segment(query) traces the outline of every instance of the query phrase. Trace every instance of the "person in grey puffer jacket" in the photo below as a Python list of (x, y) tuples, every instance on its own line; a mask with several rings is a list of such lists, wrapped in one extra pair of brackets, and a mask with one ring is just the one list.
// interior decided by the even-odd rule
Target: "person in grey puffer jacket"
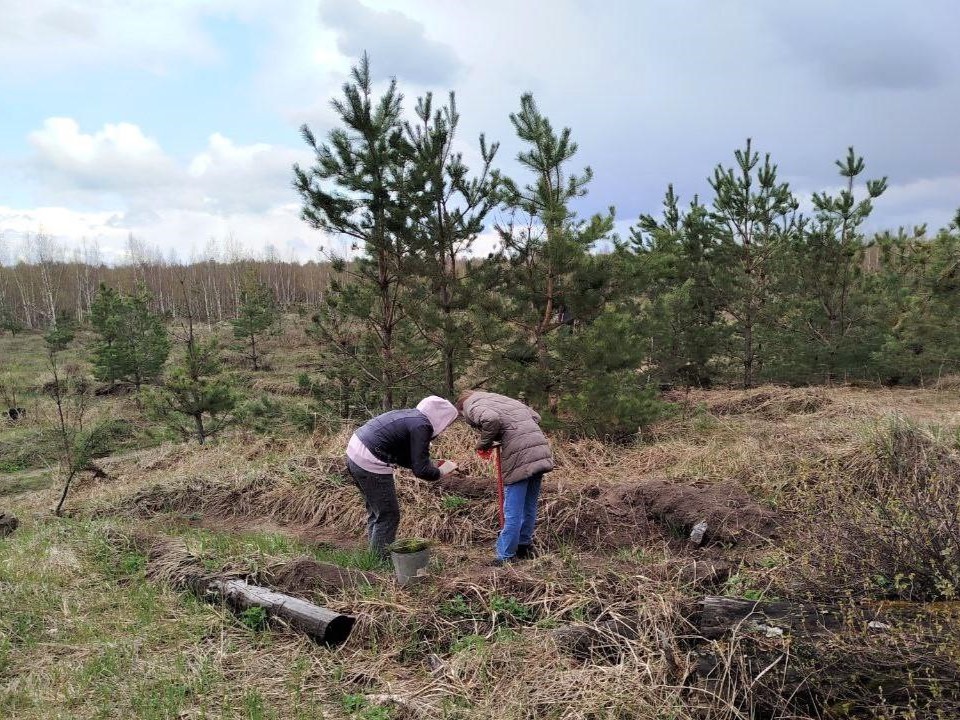
[(390, 411), (373, 418), (353, 434), (347, 448), (347, 463), (350, 474), (364, 498), (368, 515), (368, 530), (370, 549), (382, 557), (386, 556), (386, 546), (395, 540), (400, 517), (400, 511), (393, 475), (394, 465), (412, 470), (416, 477), (432, 481), (456, 469), (456, 465), (448, 460), (437, 467), (430, 459), (430, 442), (458, 418), (458, 410), (448, 401), (435, 395), (421, 401), (416, 408)]
[(537, 518), (537, 506), (543, 475), (554, 469), (553, 454), (548, 440), (539, 427), (540, 417), (536, 412), (518, 400), (491, 392), (467, 391), (458, 398), (457, 405), (467, 423), (481, 432), (477, 448), (482, 454), (499, 443), (504, 484), (504, 524), (496, 545), (495, 565), (533, 556), (532, 542)]

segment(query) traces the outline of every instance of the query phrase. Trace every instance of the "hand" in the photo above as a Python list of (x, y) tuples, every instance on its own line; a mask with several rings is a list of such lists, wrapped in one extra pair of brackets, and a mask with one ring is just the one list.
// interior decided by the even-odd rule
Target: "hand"
[(485, 449), (478, 449), (476, 452), (478, 457), (484, 460), (488, 460), (492, 459), (493, 455), (493, 448), (487, 448)]
[(439, 470), (442, 477), (446, 476), (454, 472), (458, 468), (457, 464), (449, 460), (444, 460), (439, 466)]

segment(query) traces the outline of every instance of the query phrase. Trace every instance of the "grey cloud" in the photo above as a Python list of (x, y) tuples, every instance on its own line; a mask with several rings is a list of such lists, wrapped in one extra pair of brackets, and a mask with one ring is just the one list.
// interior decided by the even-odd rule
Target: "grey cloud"
[(447, 83), (455, 78), (462, 68), (462, 63), (449, 45), (428, 38), (423, 24), (398, 11), (378, 11), (367, 7), (357, 0), (324, 0), (320, 7), (320, 21), (337, 32), (339, 51), (353, 58), (359, 57), (365, 51), (369, 53), (374, 69), (419, 84)]
[(875, 3), (866, 11), (852, 4), (814, 2), (800, 6), (782, 3), (771, 6), (768, 16), (794, 59), (813, 67), (823, 80), (840, 89), (869, 90), (925, 90), (940, 86), (946, 79), (949, 56), (937, 42), (939, 29), (936, 23), (936, 13), (919, 13), (917, 7), (886, 2)]

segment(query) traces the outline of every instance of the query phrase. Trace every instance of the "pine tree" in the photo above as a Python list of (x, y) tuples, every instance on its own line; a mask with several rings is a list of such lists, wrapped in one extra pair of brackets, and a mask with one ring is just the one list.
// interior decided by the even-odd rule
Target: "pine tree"
[(850, 147), (846, 159), (835, 162), (846, 185), (837, 195), (816, 192), (813, 196), (814, 215), (812, 221), (792, 237), (784, 280), (783, 315), (788, 316), (787, 333), (795, 342), (784, 342), (791, 364), (798, 369), (789, 373), (787, 379), (804, 381), (819, 380), (830, 381), (843, 375), (862, 375), (864, 364), (876, 347), (877, 334), (870, 320), (870, 303), (865, 291), (863, 274), (866, 245), (861, 228), (873, 210), (873, 201), (886, 190), (886, 178), (866, 181), (866, 196), (859, 200), (855, 197), (854, 184), (865, 168), (864, 161)]
[(64, 485), (54, 513), (60, 516), (72, 483), (77, 474), (87, 467), (90, 461), (90, 455), (84, 432), (84, 419), (87, 408), (87, 385), (76, 366), (65, 366), (60, 359), (61, 354), (69, 348), (75, 339), (76, 333), (73, 324), (61, 317), (59, 322), (50, 328), (44, 337), (48, 364), (53, 380), (48, 386), (57, 410), (55, 429), (58, 443), (60, 471)]
[(563, 360), (558, 370), (560, 380), (558, 384), (559, 404), (566, 425), (584, 434), (616, 438), (634, 434), (660, 415), (664, 405), (657, 399), (657, 388), (638, 370), (643, 361), (643, 346), (639, 318), (611, 304), (590, 321), (577, 327), (560, 329), (551, 341), (557, 356)]
[(455, 396), (455, 381), (467, 358), (477, 331), (470, 310), (469, 285), (463, 280), (468, 266), (465, 258), (483, 227), (484, 219), (498, 202), (499, 173), (491, 168), (499, 144), (487, 145), (484, 135), (478, 139), (482, 166), (479, 176), (472, 177), (459, 152), (454, 149), (459, 120), (454, 94), (450, 93), (449, 105), (434, 110), (431, 93), (419, 99), (416, 110), (418, 124), (406, 124), (406, 134), (413, 149), (412, 204), (417, 209), (413, 219), (415, 230), (413, 249), (415, 260), (408, 278), (409, 295), (406, 301), (408, 313), (427, 343), (441, 353), (443, 387), (448, 399)]
[(880, 270), (871, 274), (875, 300), (875, 321), (882, 329), (881, 345), (872, 356), (882, 379), (891, 384), (903, 382), (925, 384), (946, 375), (960, 372), (960, 327), (956, 320), (960, 313), (960, 210), (954, 221), (931, 238), (926, 236), (925, 227), (917, 227), (911, 236), (902, 231), (895, 235), (886, 233), (877, 238), (881, 256)]
[[(424, 368), (417, 348), (404, 347), (413, 334), (403, 306), (404, 278), (409, 271), (412, 237), (408, 187), (412, 164), (412, 148), (405, 138), (401, 120), (402, 98), (394, 78), (379, 100), (373, 97), (369, 60), (365, 53), (359, 65), (352, 69), (352, 82), (343, 86), (343, 99), (331, 101), (344, 127), (331, 131), (327, 143), (319, 144), (306, 124), (301, 129), (304, 139), (316, 154), (316, 165), (307, 170), (295, 165), (295, 185), (303, 200), (302, 218), (315, 228), (351, 239), (358, 256), (351, 263), (335, 258), (334, 271), (349, 281), (334, 278), (324, 300), (329, 305), (316, 315), (316, 332), (324, 339), (325, 351), (340, 354), (339, 362), (354, 363), (355, 373), (376, 388), (383, 411), (395, 406), (396, 397)], [(348, 332), (359, 331), (362, 353), (350, 355), (349, 344), (342, 342), (343, 324), (337, 325), (334, 317), (347, 318)]]
[(161, 318), (151, 312), (149, 307), (150, 299), (149, 293), (142, 287), (134, 296), (126, 296), (102, 284), (91, 310), (91, 322), (99, 337), (93, 349), (94, 374), (97, 379), (112, 383), (120, 381), (133, 383), (139, 393), (143, 384), (157, 381), (162, 374), (170, 349), (170, 345), (166, 328)]
[(745, 388), (752, 387), (763, 359), (760, 340), (761, 334), (772, 326), (767, 306), (775, 287), (776, 277), (774, 270), (783, 252), (785, 243), (799, 230), (801, 221), (797, 214), (798, 203), (786, 183), (777, 180), (777, 167), (766, 153), (762, 165), (748, 138), (744, 149), (735, 151), (736, 168), (728, 168), (718, 165), (710, 182), (715, 194), (710, 218), (718, 226), (719, 242), (718, 262), (728, 270), (724, 277), (714, 274), (714, 283), (723, 299), (724, 309), (734, 318), (734, 331), (740, 343), (740, 362), (742, 366), (742, 383)]
[(246, 342), (249, 346), (248, 357), (251, 361), (253, 371), (259, 370), (263, 352), (257, 348), (257, 339), (276, 325), (278, 313), (272, 292), (266, 285), (252, 277), (248, 277), (244, 280), (239, 298), (238, 316), (232, 322), (235, 337)]
[(657, 367), (661, 379), (702, 387), (710, 385), (716, 372), (715, 359), (724, 349), (729, 329), (723, 318), (721, 299), (716, 287), (724, 269), (717, 264), (718, 233), (709, 216), (709, 211), (695, 197), (686, 211), (681, 210), (671, 184), (665, 195), (663, 217), (659, 220), (643, 214), (631, 232), (635, 289), (634, 296), (644, 298), (636, 312), (643, 318), (643, 337), (648, 361)]
[(185, 291), (185, 304), (186, 310), (183, 331), (183, 357), (171, 372), (163, 387), (147, 395), (147, 407), (155, 417), (167, 422), (186, 439), (192, 436), (201, 444), (233, 424), (236, 419), (233, 413), (239, 398), (228, 380), (220, 374), (221, 368), (220, 352), (216, 338), (200, 339), (195, 334), (192, 300)]
[(491, 361), (505, 388), (545, 403), (554, 416), (558, 413), (562, 364), (550, 347), (553, 336), (562, 328), (569, 328), (574, 316), (584, 323), (603, 309), (603, 294), (588, 286), (591, 273), (589, 250), (613, 231), (613, 213), (592, 216), (589, 221), (578, 220), (569, 203), (585, 194), (593, 173), (588, 166), (581, 174), (569, 172), (568, 165), (578, 150), (568, 127), (557, 133), (529, 93), (521, 97), (521, 110), (509, 116), (519, 138), (529, 147), (518, 154), (518, 162), (534, 175), (531, 182), (521, 187), (511, 179), (504, 178), (504, 201), (512, 216), (508, 223), (497, 226), (502, 246), (487, 265), (487, 288), (499, 292), (499, 298), (486, 297), (480, 309), (486, 315), (494, 311), (508, 326), (509, 332), (490, 336), (495, 343), (506, 343), (505, 351)]

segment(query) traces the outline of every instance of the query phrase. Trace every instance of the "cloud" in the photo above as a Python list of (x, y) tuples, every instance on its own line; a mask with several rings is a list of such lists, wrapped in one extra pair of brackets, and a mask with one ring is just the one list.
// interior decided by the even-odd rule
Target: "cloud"
[(428, 38), (425, 25), (396, 10), (374, 10), (355, 0), (323, 0), (320, 6), (320, 18), (322, 23), (336, 31), (338, 49), (348, 57), (357, 58), (367, 51), (370, 55), (375, 70), (418, 84), (426, 85), (447, 83), (456, 78), (463, 65), (450, 45)]
[[(208, 13), (228, 11), (231, 4), (225, 0), (194, 2), (190, 0), (140, 0), (133, 2), (110, 0), (95, 3), (84, 0), (33, 0), (29, 2), (3, 2), (0, 29), (0, 76), (23, 77), (28, 68), (31, 75), (111, 63), (118, 63), (162, 73), (168, 63), (187, 61), (211, 62), (218, 56), (215, 44), (203, 28), (202, 20)], [(238, 8), (249, 3), (232, 3)]]
[(26, 163), (33, 176), (42, 179), (49, 195), (57, 193), (64, 199), (90, 205), (116, 204), (115, 196), (121, 197), (130, 210), (143, 213), (153, 209), (174, 207), (200, 209), (213, 213), (265, 211), (279, 203), (288, 202), (296, 196), (291, 188), (292, 164), (309, 160), (308, 150), (261, 143), (240, 146), (220, 133), (210, 135), (206, 147), (187, 161), (181, 162), (164, 152), (158, 142), (132, 123), (105, 124), (101, 129), (86, 134), (73, 118), (48, 118), (41, 128), (29, 134), (29, 141), (35, 153)]
[(292, 187), (292, 167), (296, 162), (309, 163), (310, 155), (305, 149), (276, 146), (265, 143), (238, 145), (218, 132), (209, 137), (207, 149), (194, 157), (188, 164), (186, 187), (202, 195), (206, 206), (224, 212), (249, 211), (266, 211), (277, 204), (296, 197)]
[[(14, 171), (0, 179), (0, 194), (12, 208), (67, 208), (76, 213), (106, 213), (105, 232), (153, 232), (168, 245), (205, 241), (208, 234), (257, 227), (279, 246), (298, 233), (310, 248), (316, 235), (276, 209), (298, 202), (290, 183), (290, 164), (312, 161), (295, 130), (304, 121), (322, 138), (338, 123), (330, 104), (361, 51), (369, 50), (377, 77), (399, 76), (408, 114), (418, 93), (455, 87), (462, 120), (457, 140), (470, 158), (479, 132), (502, 142), (496, 165), (517, 180), (529, 179), (515, 161), (520, 146), (507, 119), (523, 91), (532, 91), (556, 128), (570, 126), (580, 149), (570, 169), (592, 165), (596, 179), (576, 207), (583, 216), (616, 204), (619, 222), (629, 224), (642, 212), (658, 213), (666, 183), (673, 182), (685, 202), (696, 192), (709, 202), (708, 174), (750, 135), (796, 188), (821, 189), (839, 182), (832, 160), (852, 145), (867, 159), (867, 177), (890, 176), (891, 188), (877, 203), (873, 219), (879, 226), (928, 221), (932, 227), (951, 217), (959, 196), (951, 183), (960, 162), (955, 119), (960, 100), (960, 46), (952, 38), (960, 13), (955, 0), (928, 0), (922, 12), (898, 0), (875, 0), (866, 8), (827, 0), (781, 3), (736, 3), (609, 0), (602, 13), (580, 0), (519, 3), (506, 0), (292, 0), (279, 6), (266, 0), (0, 0), (0, 83), (6, 88), (12, 132), (0, 136), (0, 164)], [(148, 91), (125, 108), (124, 82)], [(88, 232), (95, 218), (77, 217), (75, 240)], [(530, 33), (542, 24), (549, 4), (549, 31)], [(84, 82), (99, 91), (86, 99)], [(194, 109), (187, 124), (180, 109)], [(496, 239), (487, 233), (478, 246)]]
[(219, 132), (211, 134), (204, 148), (183, 161), (165, 152), (158, 142), (133, 123), (109, 123), (91, 132), (84, 132), (75, 119), (62, 117), (48, 119), (28, 137), (34, 154), (25, 162), (32, 178), (41, 180), (45, 204), (34, 208), (0, 207), (0, 233), (18, 237), (41, 230), (72, 244), (83, 238), (99, 241), (108, 260), (121, 260), (129, 232), (165, 251), (176, 246), (182, 257), (208, 239), (233, 235), (249, 251), (256, 251), (268, 242), (289, 249), (303, 260), (314, 258), (322, 236), (299, 219), (300, 203), (291, 183), (294, 162), (310, 163), (309, 150), (261, 143), (239, 144)]
[(929, 232), (935, 232), (951, 223), (960, 209), (960, 173), (932, 178), (920, 178), (907, 182), (891, 184), (886, 192), (875, 201), (875, 205), (883, 214), (883, 224), (872, 222), (872, 229), (878, 230), (901, 227), (909, 228), (926, 223)]
[[(0, 205), (0, 246), (6, 245), (9, 261), (25, 257), (25, 239), (41, 230), (70, 251), (84, 244), (97, 244), (104, 262), (122, 262), (126, 258), (128, 237), (132, 234), (141, 242), (164, 257), (175, 256), (184, 261), (205, 255), (211, 246), (222, 247), (227, 239), (246, 256), (261, 256), (268, 244), (278, 249), (281, 257), (306, 261), (319, 259), (318, 249), (321, 244), (330, 245), (321, 233), (311, 229), (299, 219), (299, 204), (288, 204), (275, 207), (266, 212), (244, 212), (227, 215), (175, 208), (159, 210), (150, 219), (121, 211), (83, 212), (60, 206), (49, 206), (25, 209)], [(341, 245), (334, 241), (334, 248)]]
[(73, 118), (53, 117), (44, 121), (42, 128), (29, 134), (28, 139), (36, 154), (30, 166), (58, 187), (94, 191), (118, 191), (166, 185), (175, 180), (176, 170), (172, 161), (164, 155), (157, 141), (144, 135), (137, 125), (127, 123), (107, 124), (101, 129), (91, 134), (81, 132), (79, 125)]
[(778, 3), (766, 8), (777, 32), (795, 58), (815, 69), (819, 77), (835, 88), (854, 90), (924, 90), (937, 87), (945, 81), (949, 58), (935, 43), (930, 42), (931, 27), (925, 25), (930, 18), (920, 18), (914, 7), (886, 2), (872, 3), (868, 12), (843, 3), (815, 1), (801, 5)]

